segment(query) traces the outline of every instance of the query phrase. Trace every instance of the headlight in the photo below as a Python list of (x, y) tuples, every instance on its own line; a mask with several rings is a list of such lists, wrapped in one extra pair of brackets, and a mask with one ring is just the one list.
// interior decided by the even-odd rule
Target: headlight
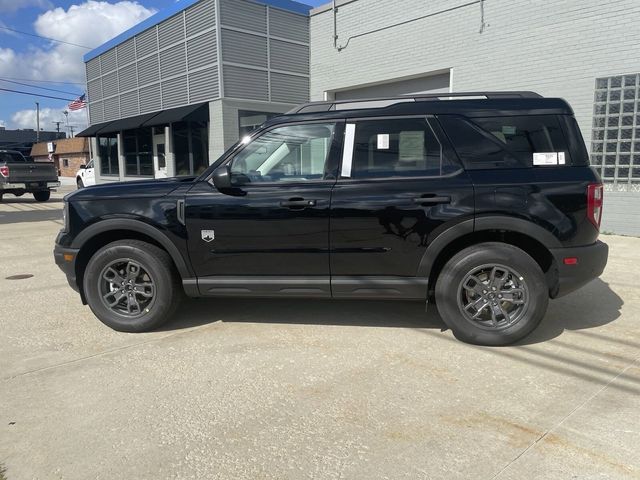
[(68, 201), (64, 201), (63, 212), (63, 229), (61, 229), (65, 232), (69, 232), (69, 203)]

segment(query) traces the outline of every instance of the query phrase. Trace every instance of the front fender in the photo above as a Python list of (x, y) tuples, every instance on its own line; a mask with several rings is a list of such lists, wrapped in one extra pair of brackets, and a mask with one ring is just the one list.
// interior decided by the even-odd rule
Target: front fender
[(182, 278), (190, 278), (194, 276), (191, 267), (183, 255), (173, 241), (160, 229), (142, 221), (130, 218), (113, 218), (98, 221), (83, 229), (72, 241), (71, 248), (75, 248), (79, 249), (93, 238), (103, 233), (116, 230), (127, 230), (143, 234), (151, 238), (162, 246), (169, 254), (173, 260), (176, 267)]

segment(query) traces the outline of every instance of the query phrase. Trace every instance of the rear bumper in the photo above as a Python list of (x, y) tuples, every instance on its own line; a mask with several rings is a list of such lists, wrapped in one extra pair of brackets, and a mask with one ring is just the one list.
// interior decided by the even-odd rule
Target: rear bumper
[(75, 265), (79, 249), (67, 248), (56, 244), (54, 248), (54, 257), (56, 265), (61, 269), (66, 276), (69, 284), (76, 292), (79, 292), (79, 287), (77, 283)]
[(0, 183), (0, 189), (5, 191), (10, 190), (16, 190), (35, 191), (51, 189), (60, 187), (61, 183), (58, 181), (39, 181), (35, 182), (16, 182)]
[[(551, 252), (554, 257), (557, 268), (557, 281), (554, 286), (550, 291), (551, 298), (557, 298), (572, 292), (583, 286), (599, 276), (603, 272), (607, 262), (608, 256), (608, 245), (600, 241), (591, 245), (580, 247), (574, 247), (555, 249), (551, 249)], [(568, 265), (563, 262), (568, 258), (573, 258), (577, 259), (577, 263)]]

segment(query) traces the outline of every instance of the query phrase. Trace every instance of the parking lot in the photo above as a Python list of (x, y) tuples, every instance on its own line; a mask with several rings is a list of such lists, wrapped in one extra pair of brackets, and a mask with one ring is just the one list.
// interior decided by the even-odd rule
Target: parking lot
[[(615, 479), (640, 478), (640, 291), (636, 276), (640, 265), (640, 238), (606, 236), (611, 256), (604, 276), (576, 293), (552, 302), (542, 326), (520, 345), (504, 348), (475, 347), (458, 342), (443, 326), (432, 306), (425, 316), (424, 305), (391, 302), (276, 300), (189, 300), (174, 321), (159, 331), (142, 334), (117, 333), (102, 325), (80, 301), (52, 260), (53, 240), (61, 225), (62, 192), (45, 204), (8, 195), (0, 205), (0, 383), (0, 466), (7, 479), (158, 479), (162, 478), (287, 479), (315, 478), (328, 479)], [(25, 274), (32, 277), (10, 281), (7, 277)]]

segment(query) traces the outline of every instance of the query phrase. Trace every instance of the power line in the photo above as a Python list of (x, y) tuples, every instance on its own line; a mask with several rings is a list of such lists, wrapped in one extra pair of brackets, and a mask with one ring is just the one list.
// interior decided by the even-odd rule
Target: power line
[(85, 83), (83, 82), (75, 82), (61, 81), (45, 80), (25, 78), (8, 77), (4, 77), (5, 79), (10, 80), (26, 81), (30, 82), (41, 83), (64, 84), (79, 85), (83, 85), (84, 87)]
[(19, 91), (10, 89), (2, 88), (0, 88), (0, 91), (4, 91), (8, 92), (21, 94), (34, 96), (36, 97), (49, 98), (53, 99), (62, 100), (69, 102), (73, 101), (73, 99), (51, 96), (47, 95), (43, 95), (35, 93)]
[(0, 81), (16, 84), (29, 87), (56, 92), (61, 93), (78, 96), (82, 95), (81, 94), (55, 89), (44, 87), (29, 84), (16, 81), (10, 80), (4, 78), (0, 78)]
[(439, 11), (413, 18), (393, 24), (385, 26), (354, 35), (348, 37), (346, 43), (343, 45), (338, 46), (336, 41), (335, 47), (339, 52), (347, 48), (351, 40), (364, 36), (379, 32), (400, 26), (417, 21), (436, 16), (445, 13), (447, 13), (473, 5), (480, 4), (482, 11), (482, 16), (481, 20), (482, 24), (480, 34), (484, 29), (485, 24), (484, 21), (484, 0), (474, 0), (463, 4), (444, 9)]
[(24, 35), (42, 39), (55, 42), (69, 45), (89, 50), (94, 48), (74, 43), (56, 39), (49, 37), (39, 35), (14, 29), (6, 26), (0, 25), (0, 29), (2, 29), (16, 33)]

